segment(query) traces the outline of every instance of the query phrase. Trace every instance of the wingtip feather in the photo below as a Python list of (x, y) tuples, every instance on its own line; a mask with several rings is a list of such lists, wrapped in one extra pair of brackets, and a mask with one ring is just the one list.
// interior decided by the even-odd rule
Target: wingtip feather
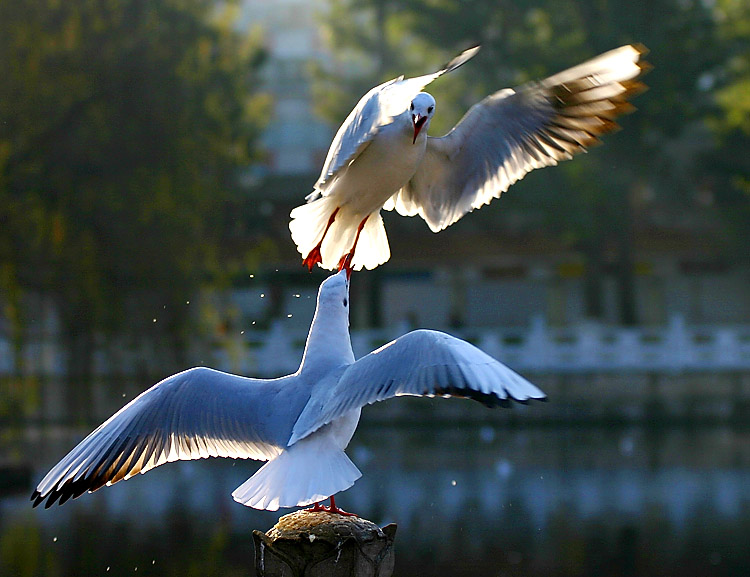
[(442, 73), (448, 73), (453, 71), (461, 66), (467, 62), (477, 54), (481, 47), (481, 45), (477, 45), (475, 46), (463, 51), (462, 53), (455, 57), (444, 66)]
[(644, 44), (640, 43), (632, 43), (634, 44), (630, 44), (630, 47), (634, 49), (637, 53), (639, 57), (641, 57), (647, 55), (650, 51)]

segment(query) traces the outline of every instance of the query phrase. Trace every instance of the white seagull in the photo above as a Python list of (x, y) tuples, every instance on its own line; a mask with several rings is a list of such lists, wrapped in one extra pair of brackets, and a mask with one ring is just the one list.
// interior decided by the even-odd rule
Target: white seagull
[(437, 107), (434, 97), (420, 90), (437, 78), (461, 66), (476, 54), (478, 46), (464, 52), (435, 73), (408, 79), (402, 77), (383, 83), (365, 94), (342, 124), (331, 145), (320, 176), (306, 203), (291, 212), (290, 232), (305, 264), (311, 269), (317, 262), (325, 269), (372, 269), (390, 259), (390, 251), (380, 211), (384, 208), (406, 216), (420, 215), (434, 233), (442, 230), (472, 210), (487, 204), (533, 169), (556, 164), (598, 142), (598, 136), (619, 128), (613, 119), (634, 109), (627, 99), (646, 88), (636, 80), (649, 65), (639, 61), (646, 50), (642, 45), (626, 45), (541, 81), (495, 92), (475, 105), (447, 135), (437, 138), (426, 136)]
[[(350, 487), (362, 475), (344, 452), (358, 424), (361, 406), (400, 395), (465, 397), (492, 406), (546, 398), (543, 392), (513, 371), (465, 341), (440, 332), (425, 330), (412, 331), (355, 361), (349, 338), (348, 303), (349, 283), (344, 270), (322, 282), (300, 369), (293, 374), (275, 379), (253, 379), (201, 367), (178, 373), (149, 388), (88, 435), (41, 480), (31, 498), (35, 507), (46, 500), (45, 507), (91, 492), (171, 461), (215, 457), (246, 458), (269, 461), (232, 493), (235, 500), (253, 508), (271, 510), (315, 503), (315, 509), (338, 512), (333, 495)], [(330, 496), (330, 509), (319, 505)]]

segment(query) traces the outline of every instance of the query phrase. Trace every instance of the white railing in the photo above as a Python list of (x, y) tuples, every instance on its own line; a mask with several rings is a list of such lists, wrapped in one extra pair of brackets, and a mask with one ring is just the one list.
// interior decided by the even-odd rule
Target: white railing
[[(689, 326), (682, 316), (673, 316), (665, 327), (614, 327), (593, 323), (586, 323), (564, 328), (549, 327), (542, 317), (536, 317), (527, 329), (492, 329), (466, 328), (446, 331), (471, 342), (489, 354), (517, 370), (537, 372), (579, 372), (646, 371), (664, 372), (750, 370), (750, 325)], [(278, 326), (265, 334), (254, 333), (247, 338), (248, 352), (238, 367), (226, 354), (219, 351), (216, 360), (226, 369), (239, 369), (265, 376), (282, 374), (297, 370), (306, 333), (287, 331)], [(357, 358), (408, 331), (408, 327), (352, 331), (352, 344)]]
[[(649, 371), (660, 372), (750, 370), (750, 325), (693, 326), (686, 324), (682, 316), (673, 316), (665, 327), (615, 327), (593, 323), (585, 323), (563, 328), (549, 327), (542, 317), (535, 318), (529, 327), (514, 329), (464, 328), (446, 331), (471, 342), (489, 354), (519, 371), (542, 373), (571, 372), (617, 372)], [(286, 329), (280, 322), (267, 331), (248, 331), (217, 343), (209, 357), (194, 360), (194, 364), (206, 364), (225, 370), (256, 376), (273, 376), (293, 372), (299, 365), (307, 331)], [(159, 370), (158, 354), (146, 347), (136, 351), (114, 346), (108, 350), (99, 350), (95, 355), (97, 373), (121, 375), (151, 367)], [(64, 376), (65, 366), (64, 348), (51, 337), (28, 343), (23, 352), (27, 372), (36, 375)], [(352, 344), (357, 358), (408, 331), (408, 327), (392, 327), (384, 329), (352, 331)], [(14, 366), (11, 346), (0, 337), (0, 375), (11, 374)]]

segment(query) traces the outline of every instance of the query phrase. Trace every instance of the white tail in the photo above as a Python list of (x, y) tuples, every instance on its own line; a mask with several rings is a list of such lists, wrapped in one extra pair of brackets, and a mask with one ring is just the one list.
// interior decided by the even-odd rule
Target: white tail
[(282, 507), (304, 506), (327, 499), (331, 495), (351, 487), (362, 474), (345, 453), (325, 437), (321, 438), (314, 435), (297, 443), (266, 464), (249, 479), (234, 491), (232, 495), (235, 501), (250, 507), (274, 511)]
[[(349, 252), (355, 241), (357, 229), (364, 217), (352, 214), (346, 207), (337, 207), (335, 198), (331, 195), (322, 197), (293, 209), (290, 215), (292, 219), (289, 225), (292, 238), (304, 259), (321, 243), (320, 250), (322, 260), (320, 264), (325, 269), (334, 270), (338, 268), (341, 258)], [(379, 210), (370, 214), (359, 236), (352, 264), (353, 270), (372, 269), (385, 262), (391, 257), (386, 233)], [(330, 221), (335, 212), (334, 222)]]

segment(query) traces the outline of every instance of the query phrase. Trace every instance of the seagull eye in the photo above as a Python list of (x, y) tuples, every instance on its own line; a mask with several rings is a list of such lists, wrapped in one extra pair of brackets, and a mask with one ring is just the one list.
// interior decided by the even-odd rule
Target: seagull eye
[(431, 107), (428, 107), (427, 111), (429, 112), (427, 113), (432, 113), (434, 107), (433, 106), (429, 106)]

